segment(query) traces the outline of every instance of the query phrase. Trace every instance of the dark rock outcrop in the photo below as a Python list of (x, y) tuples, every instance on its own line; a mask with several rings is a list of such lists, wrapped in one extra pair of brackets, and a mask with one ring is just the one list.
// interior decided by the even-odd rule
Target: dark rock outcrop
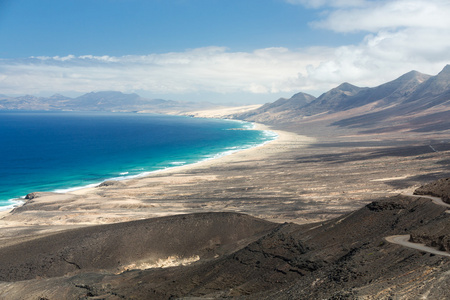
[(109, 181), (105, 181), (98, 185), (97, 187), (109, 187), (114, 186), (118, 187), (123, 186), (125, 185), (121, 182), (117, 180), (107, 180)]
[(367, 208), (372, 211), (379, 212), (379, 211), (392, 210), (405, 209), (405, 205), (401, 203), (393, 201), (394, 202), (382, 201), (375, 201), (367, 205)]
[(25, 197), (26, 200), (31, 200), (39, 197), (40, 195), (40, 193), (38, 192), (34, 192), (27, 194)]

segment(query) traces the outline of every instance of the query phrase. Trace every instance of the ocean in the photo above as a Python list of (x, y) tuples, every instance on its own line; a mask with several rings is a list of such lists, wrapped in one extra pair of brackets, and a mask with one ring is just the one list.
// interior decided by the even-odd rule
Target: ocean
[(269, 131), (247, 130), (253, 128), (253, 124), (245, 122), (215, 119), (205, 119), (176, 116), (128, 113), (104, 113), (0, 111), (0, 211), (21, 203), (19, 199), (32, 192), (42, 191), (64, 192), (83, 187), (95, 185), (110, 179), (121, 180), (138, 176), (143, 176), (151, 172), (211, 159), (265, 143), (276, 138), (276, 134)]

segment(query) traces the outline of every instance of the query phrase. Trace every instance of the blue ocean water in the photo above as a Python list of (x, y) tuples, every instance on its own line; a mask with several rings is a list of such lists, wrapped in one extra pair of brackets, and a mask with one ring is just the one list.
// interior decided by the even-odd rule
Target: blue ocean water
[(231, 152), (256, 146), (274, 139), (277, 135), (266, 131), (249, 130), (253, 124), (243, 122), (213, 119), (201, 119), (176, 116), (124, 113), (31, 112), (20, 112), (0, 111), (0, 208), (5, 209), (17, 202), (11, 201), (34, 191), (60, 191), (99, 183), (109, 179), (124, 179), (171, 167), (189, 164), (227, 154)]

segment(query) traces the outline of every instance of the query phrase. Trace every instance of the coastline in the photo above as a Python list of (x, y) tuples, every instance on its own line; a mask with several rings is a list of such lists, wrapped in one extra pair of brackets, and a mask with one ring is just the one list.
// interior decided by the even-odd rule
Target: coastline
[[(37, 192), (39, 195), (39, 201), (52, 197), (52, 202), (56, 203), (60, 199), (62, 203), (66, 198), (73, 196), (86, 198), (83, 202), (87, 203), (92, 200), (92, 197), (98, 189), (99, 185), (107, 181), (117, 181), (121, 187), (126, 188), (130, 183), (134, 185), (138, 182), (144, 182), (149, 179), (161, 176), (181, 175), (201, 169), (210, 168), (216, 168), (222, 165), (230, 164), (244, 160), (254, 159), (259, 157), (284, 151), (291, 146), (297, 147), (299, 143), (306, 145), (316, 139), (285, 131), (275, 130), (265, 125), (257, 123), (251, 123), (254, 127), (246, 130), (252, 130), (269, 131), (276, 134), (276, 138), (250, 148), (244, 149), (238, 149), (217, 157), (210, 158), (186, 165), (175, 166), (131, 176), (129, 177), (107, 179), (105, 181), (85, 186), (50, 192)], [(11, 216), (11, 212), (27, 204), (28, 200), (20, 198), (22, 203), (15, 203), (6, 209), (0, 211), (0, 221), (6, 217)], [(177, 214), (178, 212), (167, 211), (166, 213), (160, 211), (155, 215), (159, 216)], [(125, 220), (133, 219), (133, 217), (129, 216)], [(33, 218), (29, 213), (27, 217)], [(98, 224), (96, 221), (91, 224)], [(101, 189), (109, 189), (107, 187)], [(87, 226), (86, 222), (82, 222)], [(114, 187), (115, 191), (118, 188)], [(115, 192), (120, 193), (120, 191)]]
[(38, 193), (37, 197), (16, 208), (13, 213), (0, 214), (0, 240), (11, 239), (11, 232), (18, 236), (32, 232), (33, 236), (57, 230), (153, 218), (164, 216), (205, 212), (235, 212), (278, 223), (290, 222), (300, 224), (322, 222), (355, 210), (377, 198), (396, 195), (423, 183), (424, 178), (434, 179), (437, 173), (445, 174), (449, 170), (435, 162), (446, 159), (446, 152), (435, 152), (421, 144), (397, 145), (396, 141), (386, 141), (375, 147), (373, 138), (362, 135), (350, 141), (346, 137), (349, 132), (333, 135), (331, 140), (328, 136), (317, 136), (315, 131), (307, 127), (300, 127), (293, 133), (257, 123), (255, 129), (275, 131), (279, 138), (266, 144), (190, 165), (176, 166), (140, 177), (98, 185), (65, 193)]
[[(157, 173), (174, 169), (185, 166), (189, 167), (189, 166), (223, 157), (238, 152), (256, 147), (262, 146), (278, 138), (278, 134), (273, 135), (265, 133), (270, 140), (263, 141), (259, 144), (251, 145), (243, 145), (232, 147), (236, 149), (222, 150), (224, 151), (213, 154), (209, 157), (203, 158), (193, 162), (183, 162), (179, 164), (173, 161), (173, 165), (150, 171), (143, 171), (142, 173), (127, 175), (129, 172), (121, 173), (122, 176), (112, 177), (106, 178), (97, 182), (89, 183), (78, 186), (60, 188), (56, 188), (52, 190), (42, 191), (38, 189), (36, 190), (30, 190), (28, 193), (16, 198), (12, 198), (6, 201), (4, 206), (0, 206), (0, 212), (11, 211), (18, 207), (22, 206), (26, 202), (25, 198), (29, 193), (40, 192), (47, 192), (61, 194), (69, 193), (74, 191), (88, 189), (96, 187), (106, 181), (124, 181), (150, 176)], [(242, 130), (256, 130), (266, 132), (273, 132), (266, 127), (252, 122), (247, 122), (239, 120), (225, 119), (220, 119), (222, 120), (234, 122), (243, 126)], [(214, 115), (207, 117), (198, 117), (200, 118), (217, 119)]]
[[(275, 130), (266, 125), (258, 123), (252, 123), (254, 126), (251, 130), (270, 131), (276, 133), (277, 137), (274, 139), (247, 149), (241, 149), (225, 155), (202, 160), (194, 163), (157, 170), (144, 174), (136, 175), (131, 178), (126, 178), (122, 180), (117, 180), (118, 182), (126, 184), (132, 182), (149, 179), (158, 176), (163, 175), (182, 174), (199, 169), (215, 167), (220, 167), (221, 165), (228, 164), (246, 159), (256, 158), (268, 154), (275, 154), (283, 151), (288, 148), (290, 144), (293, 144), (302, 143), (306, 145), (316, 140), (313, 138), (299, 135), (295, 133), (279, 130)], [(84, 187), (70, 191), (68, 194), (84, 195), (88, 194), (97, 188), (99, 184), (95, 184), (88, 187)]]

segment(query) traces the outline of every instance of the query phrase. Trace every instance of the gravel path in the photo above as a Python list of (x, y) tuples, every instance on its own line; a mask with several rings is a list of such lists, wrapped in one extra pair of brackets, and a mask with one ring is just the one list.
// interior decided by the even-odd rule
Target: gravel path
[(450, 253), (448, 253), (444, 251), (440, 251), (436, 249), (420, 244), (409, 242), (410, 236), (411, 235), (396, 235), (394, 236), (389, 236), (385, 238), (388, 242), (410, 248), (425, 252), (431, 253), (436, 255), (440, 255), (450, 257)]
[[(386, 241), (406, 247), (434, 254), (439, 255), (450, 257), (450, 253), (444, 251), (440, 251), (431, 247), (426, 246), (423, 244), (409, 242), (410, 238), (410, 234), (406, 235), (397, 235), (385, 237)], [(413, 197), (423, 198), (427, 198), (432, 200), (434, 204), (446, 207), (450, 207), (450, 204), (443, 202), (441, 198), (425, 195), (415, 195), (412, 193), (406, 193), (405, 195)], [(448, 209), (447, 213), (450, 213)]]

